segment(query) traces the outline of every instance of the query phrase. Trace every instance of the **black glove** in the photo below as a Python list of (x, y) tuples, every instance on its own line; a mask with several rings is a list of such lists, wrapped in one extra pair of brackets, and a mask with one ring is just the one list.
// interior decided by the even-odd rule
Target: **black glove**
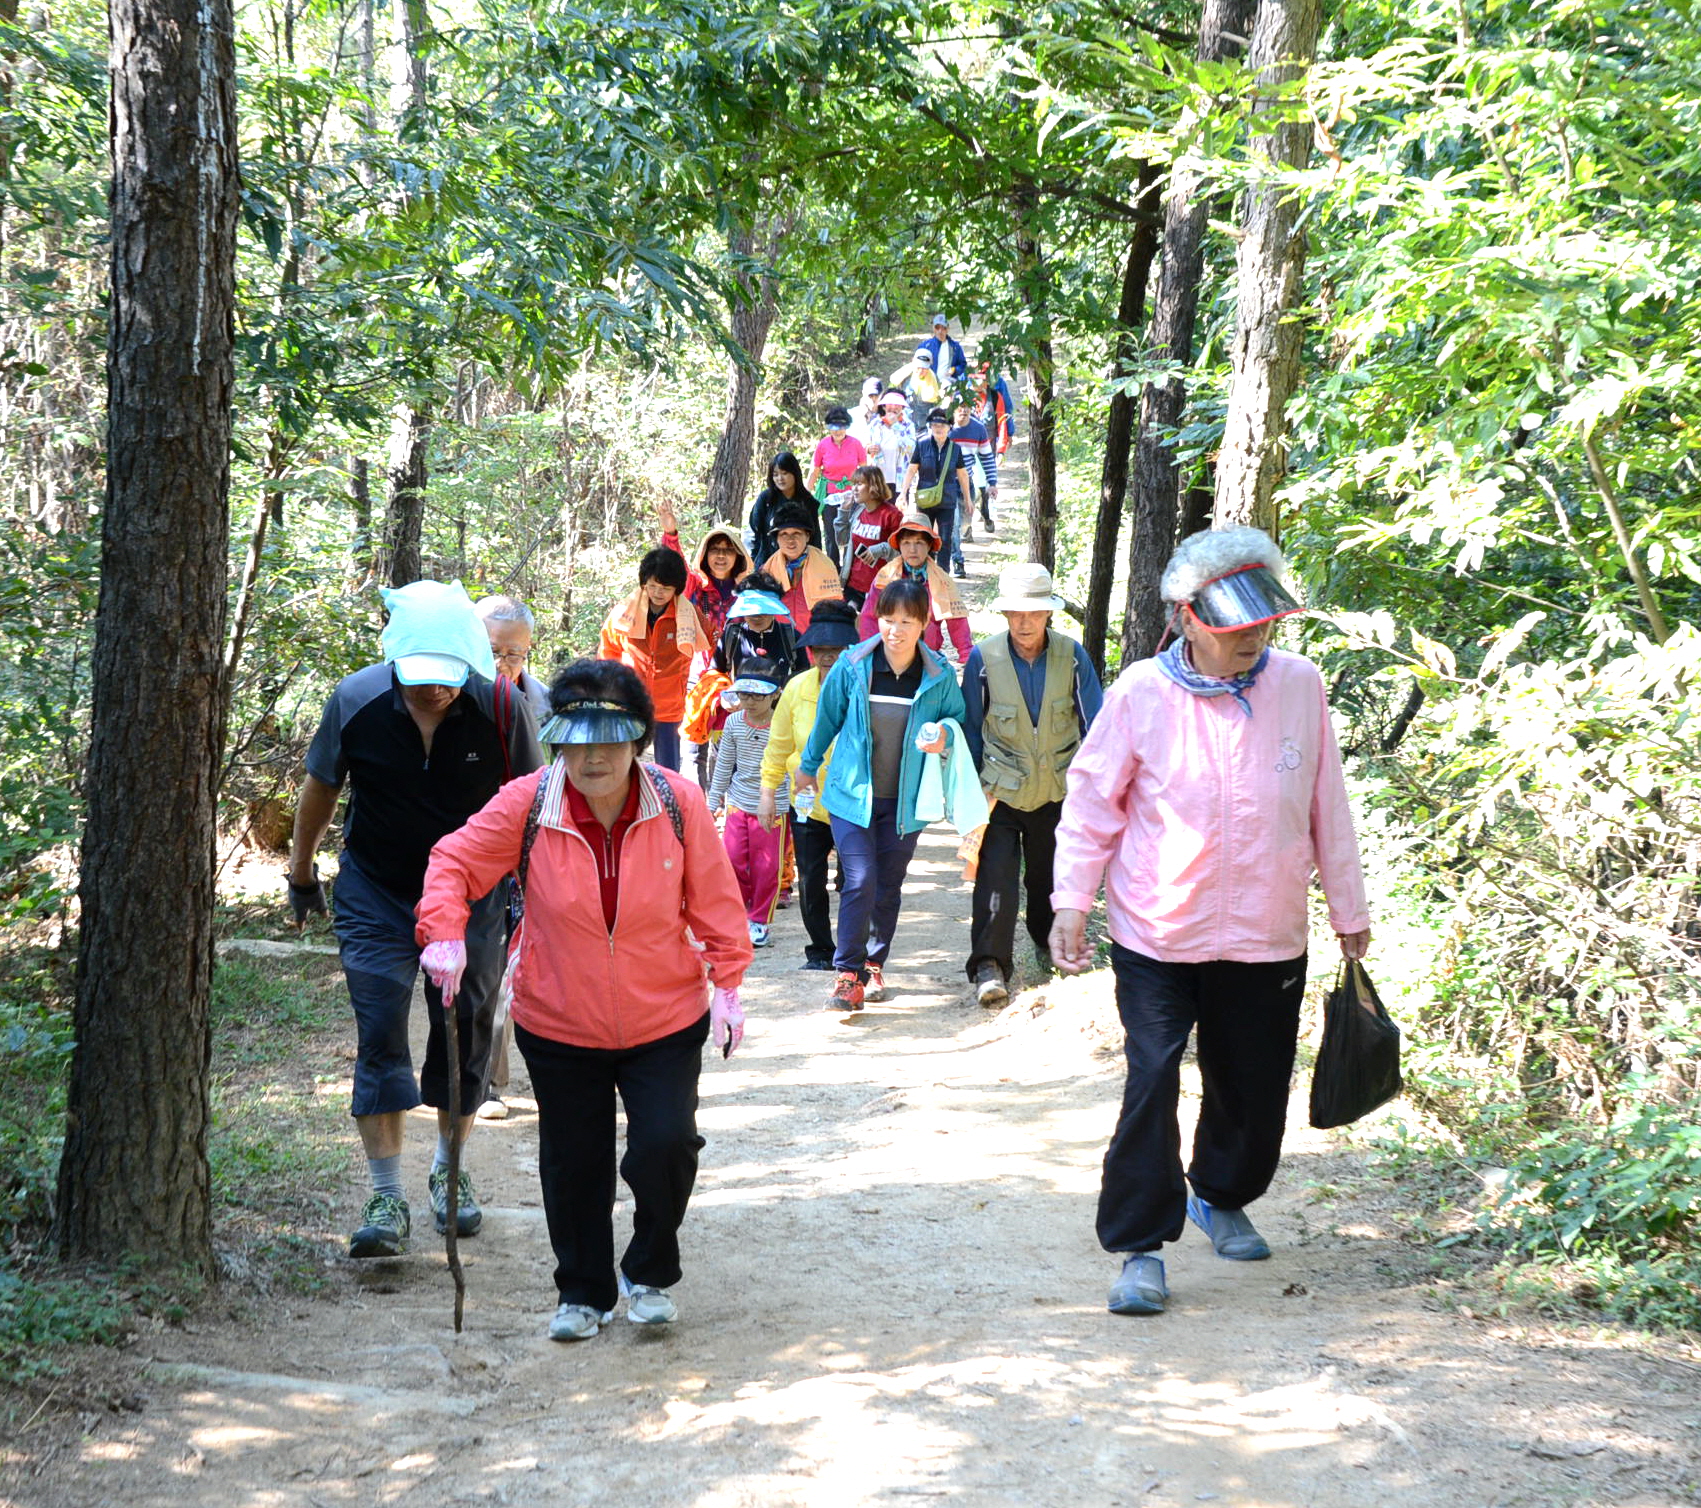
[(298, 885), (291, 879), (287, 883), (289, 901), (294, 922), (298, 928), (304, 926), (309, 915), (315, 913), (322, 915), (328, 914), (323, 887), (315, 867), (311, 881), (304, 885)]

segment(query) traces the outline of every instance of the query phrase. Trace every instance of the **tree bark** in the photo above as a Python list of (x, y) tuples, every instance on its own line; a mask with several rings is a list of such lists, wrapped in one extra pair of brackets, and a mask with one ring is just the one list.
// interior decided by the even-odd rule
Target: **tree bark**
[[(1122, 632), (1123, 664), (1154, 654), (1163, 632), (1165, 615), (1158, 593), (1159, 578), (1176, 542), (1179, 480), (1170, 436), (1180, 423), (1186, 399), (1186, 381), (1179, 375), (1147, 384), (1142, 393), (1135, 461), (1133, 517), (1129, 547), (1128, 593)], [(1166, 204), (1162, 255), (1149, 334), (1151, 358), (1181, 370), (1191, 364), (1200, 287), (1204, 269), (1204, 236), (1211, 209), (1210, 184), (1198, 170), (1178, 164), (1173, 172)], [(1204, 0), (1196, 56), (1203, 62), (1236, 56), (1243, 48), (1256, 10), (1255, 0)], [(1187, 136), (1191, 122), (1184, 122), (1181, 135)]]
[(383, 570), (391, 587), (401, 587), (419, 579), (423, 576), (422, 539), (428, 451), (433, 415), (418, 403), (402, 402), (393, 413), (387, 467), (389, 494), (383, 553)]
[(1304, 167), (1312, 151), (1313, 125), (1302, 110), (1295, 119), (1288, 86), (1303, 76), (1314, 55), (1322, 0), (1260, 0), (1249, 60), (1258, 77), (1250, 149), (1255, 167), (1262, 158), (1270, 171), (1245, 194), (1237, 259), (1237, 309), (1228, 410), (1217, 466), (1214, 524), (1219, 528), (1249, 523), (1276, 533), (1274, 493), (1286, 469), (1286, 405), (1298, 383), (1303, 329), (1293, 314), (1301, 300), (1306, 249), (1300, 198), (1273, 179), (1277, 171)]
[[(1133, 394), (1121, 389), (1111, 397), (1107, 419), (1100, 495), (1082, 639), (1097, 672), (1103, 678), (1110, 604), (1122, 515), (1127, 500), (1130, 453), (1137, 408)], [(1158, 248), (1157, 222), (1142, 220), (1131, 240), (1118, 309), (1118, 332), (1113, 354), (1112, 377), (1122, 377), (1137, 355), (1137, 332), (1144, 319), (1149, 273)], [(1155, 163), (1142, 163), (1135, 202), (1144, 210), (1160, 176)]]
[(82, 912), (72, 1066), (55, 1235), (64, 1256), (212, 1269), (208, 1140), (215, 794), (224, 736), (220, 682), (225, 619), (238, 181), (233, 24), (230, 0), (110, 0), (112, 160), (107, 469), (80, 896)]
[(1013, 214), (1018, 289), (1027, 315), (1026, 362), (1029, 492), (1027, 558), (1054, 571), (1057, 504), (1056, 419), (1054, 383), (1054, 362), (1049, 292), (1049, 270), (1033, 228), (1037, 209), (1037, 191), (1024, 185), (1014, 195)]
[[(770, 267), (760, 272), (744, 272), (738, 280), (742, 295), (731, 310), (731, 332), (746, 361), (734, 361), (730, 369), (722, 424), (708, 483), (707, 496), (711, 517), (738, 523), (744, 519), (755, 440), (755, 402), (767, 337), (777, 313), (777, 279)], [(746, 260), (758, 255), (756, 231), (741, 226), (729, 240), (732, 254)], [(771, 227), (760, 255), (770, 263), (779, 241), (778, 227)]]
[(372, 555), (372, 510), (369, 461), (365, 456), (354, 457), (351, 463), (349, 496), (355, 523), (352, 551), (356, 564), (363, 568), (371, 563)]

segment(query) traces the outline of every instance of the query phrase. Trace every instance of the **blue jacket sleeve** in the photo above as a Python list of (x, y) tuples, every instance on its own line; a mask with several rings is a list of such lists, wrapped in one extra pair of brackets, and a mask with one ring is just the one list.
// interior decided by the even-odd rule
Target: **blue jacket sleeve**
[(966, 742), (977, 770), (981, 769), (983, 757), (983, 725), (985, 713), (985, 673), (980, 649), (977, 645), (964, 663), (961, 692), (964, 705), (964, 714), (961, 720)]
[(1090, 728), (1102, 705), (1103, 697), (1101, 684), (1087, 652), (1082, 644), (1076, 641), (1074, 654), (1076, 675), (1075, 693), (1076, 707), (1083, 736)]

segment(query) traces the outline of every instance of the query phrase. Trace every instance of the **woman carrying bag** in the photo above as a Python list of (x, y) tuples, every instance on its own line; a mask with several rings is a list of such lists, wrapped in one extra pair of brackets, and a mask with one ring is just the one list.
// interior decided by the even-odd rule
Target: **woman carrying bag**
[[(1125, 1259), (1108, 1307), (1120, 1314), (1161, 1313), (1168, 1291), (1159, 1249), (1180, 1237), (1189, 1218), (1205, 1232), (1218, 1256), (1239, 1262), (1267, 1258), (1271, 1250), (1244, 1210), (1267, 1190), (1279, 1161), (1305, 981), (1309, 884), (1319, 874), (1344, 956), (1362, 958), (1369, 945), (1369, 919), (1356, 840), (1321, 676), (1309, 660), (1268, 647), (1274, 621), (1303, 610), (1279, 581), (1283, 557), (1267, 535), (1251, 527), (1199, 532), (1183, 542), (1166, 567), (1160, 590), (1181, 636), (1161, 653), (1122, 672), (1070, 766), (1055, 852), (1051, 954), (1061, 972), (1080, 973), (1092, 964), (1084, 924), (1102, 879), (1127, 1065), (1122, 1111), (1105, 1159), (1097, 1223), (1101, 1245)], [(1195, 1027), (1203, 1096), (1191, 1161), (1183, 1175), (1176, 1116), (1182, 1055)]]
[[(580, 660), (563, 669), (551, 686), (552, 715), (539, 734), (556, 755), (547, 770), (511, 781), (486, 807), (433, 847), (417, 915), (423, 963), (437, 985), (451, 995), (465, 966), (468, 905), (510, 871), (519, 873), (525, 906), (509, 966), (515, 1041), (526, 1061), (539, 1110), (538, 1165), (559, 1299), (549, 1338), (568, 1342), (593, 1337), (625, 1296), (631, 1322), (662, 1325), (678, 1317), (669, 1289), (681, 1278), (679, 1236), (703, 1144), (695, 1123), (703, 1044), (710, 1034), (726, 1056), (738, 1047), (744, 1026), (737, 991), (753, 955), (738, 885), (700, 790), (680, 777), (637, 761), (655, 729), (654, 705), (637, 674), (617, 662)], [(616, 1266), (612, 1222), (617, 1154), (616, 1093), (625, 1109), (627, 1134), (619, 1171), (634, 1195), (633, 1235)]]

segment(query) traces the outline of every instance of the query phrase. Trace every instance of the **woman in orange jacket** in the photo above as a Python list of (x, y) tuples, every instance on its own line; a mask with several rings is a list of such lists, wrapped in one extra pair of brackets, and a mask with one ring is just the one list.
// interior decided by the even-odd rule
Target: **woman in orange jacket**
[(686, 693), (695, 654), (711, 652), (713, 646), (690, 600), (684, 594), (689, 572), (682, 557), (672, 549), (651, 549), (640, 562), (638, 590), (611, 610), (602, 627), (598, 657), (621, 662), (636, 671), (654, 703), (656, 760), (668, 769), (678, 770), (680, 763), (679, 725), (684, 716)]
[[(738, 989), (753, 954), (737, 882), (700, 790), (674, 774), (636, 762), (656, 726), (652, 701), (635, 671), (608, 661), (579, 660), (562, 670), (551, 687), (552, 715), (539, 734), (557, 753), (547, 770), (511, 782), (469, 822), (433, 847), (417, 916), (423, 963), (450, 999), (465, 963), (464, 937), (470, 902), (516, 871), (526, 910), (509, 955), (514, 1035), (530, 1074), (539, 1114), (539, 1172), (559, 1295), (550, 1338), (581, 1341), (595, 1335), (625, 1295), (629, 1320), (655, 1325), (677, 1317), (668, 1289), (681, 1277), (678, 1235), (698, 1166), (697, 1102), (703, 1043), (710, 1033), (729, 1056), (743, 1037)], [(613, 1243), (617, 1090), (624, 1107), (628, 1131), (620, 1171), (634, 1197), (633, 1235), (616, 1268)]]

